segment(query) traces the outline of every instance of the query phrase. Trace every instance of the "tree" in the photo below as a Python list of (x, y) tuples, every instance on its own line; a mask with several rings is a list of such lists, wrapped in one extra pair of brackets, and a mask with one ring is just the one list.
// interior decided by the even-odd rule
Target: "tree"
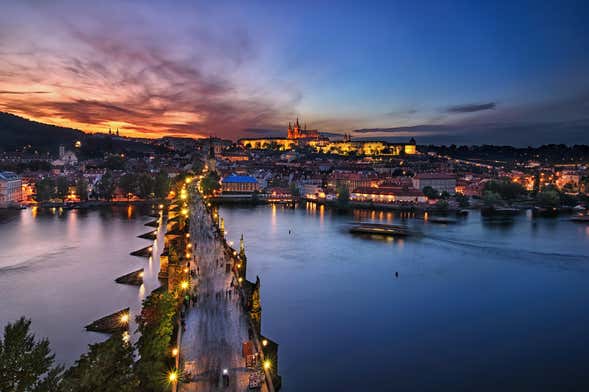
[(61, 392), (78, 392), (91, 391), (114, 392), (133, 392), (138, 390), (139, 380), (134, 371), (133, 348), (131, 344), (125, 342), (121, 333), (116, 333), (104, 342), (94, 344), (89, 346), (89, 352), (81, 356), (72, 367), (65, 372), (61, 386)]
[(212, 195), (216, 190), (220, 189), (220, 182), (219, 184), (220, 179), (219, 175), (213, 171), (209, 171), (203, 178), (200, 183), (202, 190), (205, 195)]
[(422, 191), (426, 197), (430, 199), (434, 199), (439, 197), (439, 192), (430, 186), (425, 186), (422, 190)]
[(83, 177), (79, 177), (76, 182), (76, 192), (80, 200), (80, 201), (84, 201), (88, 200), (88, 184), (87, 180)]
[(140, 198), (144, 199), (152, 196), (154, 192), (155, 184), (155, 180), (150, 174), (146, 173), (141, 173), (137, 178), (137, 194)]
[(156, 198), (165, 198), (168, 194), (170, 190), (170, 181), (169, 177), (167, 173), (162, 171), (163, 172), (159, 172), (155, 178), (154, 191)]
[(560, 195), (556, 190), (552, 189), (545, 189), (537, 194), (536, 199), (538, 205), (542, 207), (549, 208), (555, 208), (560, 206)]
[(499, 181), (490, 181), (485, 184), (484, 191), (490, 191), (496, 193), (504, 200), (510, 202), (514, 200), (518, 197), (524, 195), (526, 192), (524, 187), (520, 184), (512, 182), (508, 179), (504, 179)]
[(298, 187), (297, 188), (296, 183), (292, 182), (290, 185), (290, 191), (293, 198), (298, 198), (300, 195), (300, 191)]
[(344, 185), (342, 184), (337, 186), (336, 190), (337, 196), (337, 204), (339, 208), (347, 208), (349, 204), (350, 194), (348, 188)]
[(449, 204), (445, 199), (441, 199), (437, 201), (435, 205), (437, 211), (445, 212), (448, 210)]
[(40, 180), (36, 182), (35, 186), (36, 190), (36, 201), (41, 202), (45, 202), (50, 200), (54, 197), (55, 191), (55, 183), (53, 179), (49, 177)]
[(115, 188), (116, 190), (116, 185), (112, 173), (108, 170), (102, 177), (98, 183), (96, 187), (97, 189), (97, 193), (99, 197), (107, 200), (111, 200), (114, 194)]
[(488, 207), (492, 207), (500, 205), (503, 205), (503, 200), (499, 194), (491, 191), (484, 191), (483, 195), (483, 199), (484, 205)]
[(4, 329), (4, 338), (0, 342), (0, 390), (8, 392), (42, 392), (57, 391), (63, 369), (61, 366), (53, 367), (54, 358), (47, 339), (36, 341), (34, 334), (30, 333), (30, 320), (21, 317), (17, 322), (7, 324)]
[(56, 187), (57, 195), (64, 202), (68, 194), (69, 189), (68, 185), (68, 181), (66, 177), (64, 176), (59, 176), (57, 179), (56, 183)]
[(172, 294), (167, 292), (162, 293), (153, 293), (144, 300), (141, 313), (137, 318), (138, 331), (141, 335), (136, 344), (140, 357), (136, 365), (136, 371), (140, 381), (140, 390), (148, 392), (158, 392), (162, 390), (162, 380), (168, 368), (167, 360), (169, 359), (168, 352), (174, 328), (174, 319), (176, 312), (177, 303)]
[(131, 195), (136, 193), (137, 181), (137, 177), (131, 173), (127, 173), (120, 178), (118, 184), (123, 193), (127, 196), (128, 200), (129, 199)]
[(467, 208), (470, 206), (470, 202), (468, 197), (461, 193), (456, 193), (455, 198), (461, 208)]

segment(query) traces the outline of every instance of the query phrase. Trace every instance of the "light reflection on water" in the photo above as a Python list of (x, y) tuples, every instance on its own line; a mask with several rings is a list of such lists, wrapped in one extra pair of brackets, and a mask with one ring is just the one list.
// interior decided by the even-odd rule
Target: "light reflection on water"
[[(251, 208), (225, 207), (220, 210), (233, 241), (244, 232), (248, 259), (248, 280), (260, 276), (264, 334), (280, 343), (280, 367), (285, 391), (371, 390), (492, 390), (499, 384), (511, 390), (585, 389), (589, 382), (585, 364), (589, 351), (589, 284), (589, 227), (581, 229), (564, 218), (534, 219), (524, 215), (511, 219), (484, 220), (476, 211), (452, 225), (436, 225), (415, 213), (356, 210), (349, 216), (309, 203), (294, 211), (280, 206)], [(407, 225), (423, 233), (423, 237), (397, 239), (357, 236), (347, 233), (350, 222), (361, 220)]]
[[(86, 332), (84, 326), (98, 318), (129, 306), (133, 315), (139, 311), (141, 300), (154, 289), (158, 287), (157, 272), (159, 265), (159, 243), (154, 241), (155, 260), (130, 256), (129, 252), (146, 246), (146, 240), (136, 237), (153, 229), (143, 225), (149, 220), (138, 207), (122, 207), (91, 210), (30, 209), (19, 211), (13, 218), (0, 223), (0, 324), (3, 325), (22, 316), (31, 317), (33, 330), (41, 337), (48, 336), (59, 361), (70, 363), (87, 350), (87, 344), (106, 339), (108, 335)], [(144, 285), (140, 287), (117, 284), (113, 279), (140, 268), (145, 268)], [(131, 331), (135, 328), (132, 322)]]

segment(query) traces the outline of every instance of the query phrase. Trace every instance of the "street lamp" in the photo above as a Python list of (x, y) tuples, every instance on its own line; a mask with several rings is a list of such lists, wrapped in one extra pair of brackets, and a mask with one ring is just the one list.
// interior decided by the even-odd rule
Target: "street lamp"
[(172, 356), (175, 357), (178, 355), (178, 348), (174, 347), (172, 350)]
[(188, 281), (182, 281), (180, 285), (181, 289), (185, 290), (188, 289), (189, 285)]
[(271, 364), (270, 360), (266, 360), (263, 362), (263, 366), (265, 370), (269, 370), (271, 368)]
[(175, 383), (177, 381), (178, 377), (177, 371), (173, 370), (175, 371), (170, 371), (168, 375), (168, 379), (170, 383)]

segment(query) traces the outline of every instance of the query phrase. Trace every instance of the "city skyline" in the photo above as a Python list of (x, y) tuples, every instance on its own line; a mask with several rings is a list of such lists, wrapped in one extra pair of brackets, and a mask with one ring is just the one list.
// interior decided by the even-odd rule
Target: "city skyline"
[(172, 8), (161, 3), (146, 4), (137, 2), (86, 4), (62, 1), (51, 5), (29, 2), (9, 5), (1, 17), (0, 60), (0, 110), (44, 122), (98, 133), (119, 128), (125, 135), (146, 137), (177, 136), (261, 137), (286, 133), (287, 122), (298, 116), (313, 129), (338, 134), (351, 131), (354, 138), (416, 138), (420, 143), (537, 145), (544, 143), (589, 144), (587, 110), (589, 106), (589, 78), (584, 72), (589, 63), (587, 27), (583, 19), (588, 7), (580, 2), (512, 2), (508, 4), (476, 5), (467, 2), (439, 3), (371, 2), (367, 4), (339, 3), (337, 8), (327, 3), (276, 4), (261, 2), (245, 5), (229, 2), (211, 4), (182, 2)]

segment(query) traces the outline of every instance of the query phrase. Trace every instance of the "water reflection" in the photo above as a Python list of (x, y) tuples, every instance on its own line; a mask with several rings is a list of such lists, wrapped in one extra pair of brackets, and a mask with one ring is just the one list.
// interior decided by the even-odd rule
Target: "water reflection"
[[(133, 315), (139, 313), (141, 300), (160, 284), (157, 278), (161, 236), (154, 243), (154, 260), (130, 256), (128, 252), (144, 247), (147, 241), (136, 236), (145, 232), (144, 222), (148, 221), (149, 208), (132, 206), (130, 216), (128, 205), (110, 208), (70, 210), (46, 209), (36, 207), (17, 212), (15, 219), (0, 222), (0, 275), (0, 324), (4, 324), (24, 315), (32, 318), (34, 331), (40, 336), (49, 338), (58, 360), (70, 363), (87, 350), (87, 344), (106, 339), (106, 335), (85, 332), (83, 326), (100, 317), (122, 308), (129, 306)], [(144, 283), (141, 287), (116, 284), (113, 279), (140, 268), (145, 268)]]
[[(459, 384), (463, 390), (477, 390), (482, 376), (488, 385), (508, 382), (520, 390), (547, 390), (546, 385), (576, 388), (589, 383), (584, 361), (589, 353), (589, 315), (585, 310), (589, 305), (589, 227), (580, 229), (569, 222), (536, 220), (534, 229), (525, 215), (505, 221), (486, 220), (474, 211), (454, 225), (428, 225), (425, 217), (409, 212), (374, 212), (356, 209), (349, 215), (325, 211), (323, 217), (314, 203), (306, 203), (303, 208), (292, 212), (263, 206), (252, 209), (222, 208), (221, 213), (231, 233), (247, 232), (248, 277), (261, 276), (265, 331), (281, 343), (281, 369), (286, 391), (363, 390), (452, 390)], [(423, 237), (399, 239), (351, 235), (346, 229), (350, 221), (372, 220), (376, 222), (403, 223), (423, 231)], [(304, 227), (293, 242), (287, 227)], [(275, 227), (268, 227), (268, 215), (277, 215)], [(321, 372), (315, 370), (320, 362)], [(549, 368), (551, 372), (538, 371)]]

